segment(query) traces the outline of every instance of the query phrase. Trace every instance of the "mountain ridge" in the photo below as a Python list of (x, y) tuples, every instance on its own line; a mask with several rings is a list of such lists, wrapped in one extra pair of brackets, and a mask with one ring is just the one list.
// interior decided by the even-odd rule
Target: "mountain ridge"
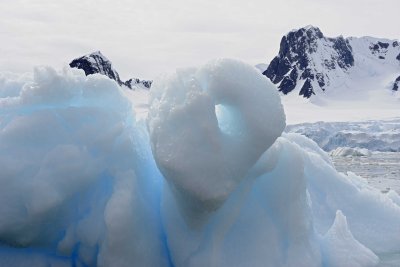
[(117, 82), (120, 86), (124, 86), (129, 88), (133, 90), (137, 87), (148, 89), (151, 87), (152, 81), (150, 80), (141, 80), (137, 78), (132, 78), (126, 81), (122, 81), (118, 73), (113, 66), (111, 61), (106, 57), (99, 51), (96, 51), (91, 53), (72, 60), (69, 65), (71, 68), (75, 68), (82, 69), (85, 73), (85, 75), (99, 74), (104, 75)]
[[(272, 59), (268, 67), (263, 73), (267, 77), (277, 86), (279, 91), (286, 95), (295, 91), (306, 99), (318, 95), (322, 96), (341, 87), (351, 88), (358, 85), (353, 80), (374, 76), (378, 79), (388, 79), (384, 77), (378, 77), (383, 69), (388, 69), (390, 79), (385, 86), (391, 86), (392, 91), (398, 91), (400, 83), (400, 50), (399, 41), (372, 37), (345, 37), (341, 36), (333, 38), (325, 36), (319, 28), (310, 25), (299, 29), (291, 31), (282, 37), (278, 55)], [(388, 74), (381, 73), (381, 76)]]

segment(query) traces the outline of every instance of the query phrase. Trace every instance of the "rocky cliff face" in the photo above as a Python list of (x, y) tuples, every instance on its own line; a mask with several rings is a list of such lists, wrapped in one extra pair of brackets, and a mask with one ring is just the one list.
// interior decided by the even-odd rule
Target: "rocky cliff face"
[(284, 94), (288, 94), (294, 91), (305, 98), (309, 98), (317, 94), (323, 94), (327, 91), (336, 88), (345, 86), (350, 87), (349, 84), (354, 82), (355, 79), (374, 76), (378, 79), (384, 78), (387, 79), (387, 75), (391, 75), (393, 85), (392, 90), (398, 90), (399, 84), (393, 82), (400, 72), (400, 49), (399, 42), (395, 40), (379, 39), (371, 37), (367, 37), (355, 38), (356, 37), (345, 38), (341, 36), (334, 38), (325, 37), (318, 27), (308, 26), (297, 30), (294, 30), (285, 35), (281, 40), (279, 53), (270, 63), (267, 69), (262, 73), (274, 83), (278, 85), (278, 89)]
[(69, 64), (71, 68), (76, 68), (84, 70), (85, 74), (88, 75), (94, 74), (96, 73), (104, 75), (117, 82), (121, 86), (125, 86), (131, 89), (138, 87), (149, 89), (151, 87), (152, 81), (148, 80), (142, 80), (135, 78), (130, 79), (126, 81), (122, 81), (118, 73), (112, 65), (111, 61), (104, 56), (100, 51), (97, 51), (92, 53), (75, 59)]
[(398, 76), (394, 82), (392, 89), (394, 91), (398, 91), (400, 87), (400, 75), (399, 78)]

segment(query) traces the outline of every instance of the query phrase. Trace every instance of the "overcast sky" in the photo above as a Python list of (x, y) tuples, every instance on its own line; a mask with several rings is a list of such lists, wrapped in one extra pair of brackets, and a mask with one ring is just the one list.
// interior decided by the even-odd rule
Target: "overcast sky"
[(361, 36), (365, 35), (398, 39), (400, 35), (399, 18), (400, 0), (280, 0), (276, 1), (262, 0), (157, 0), (153, 1), (103, 0), (0, 0), (0, 71), (6, 70), (20, 72), (30, 71), (34, 65), (50, 65), (60, 68), (74, 58), (99, 49), (111, 60), (123, 79), (134, 77), (151, 79), (162, 72), (167, 72), (179, 67), (198, 65), (216, 57), (230, 57), (240, 59), (252, 64), (269, 62), (278, 51), (281, 37), (290, 30), (311, 24), (319, 27), (326, 36)]

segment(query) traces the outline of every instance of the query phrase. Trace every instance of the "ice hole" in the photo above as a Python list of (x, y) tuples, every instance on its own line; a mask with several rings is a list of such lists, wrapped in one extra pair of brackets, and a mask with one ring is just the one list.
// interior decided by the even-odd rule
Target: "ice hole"
[(219, 104), (215, 106), (215, 111), (218, 123), (219, 129), (225, 134), (232, 136), (238, 136), (242, 135), (244, 131), (243, 122), (242, 116), (240, 112), (233, 107), (225, 105)]

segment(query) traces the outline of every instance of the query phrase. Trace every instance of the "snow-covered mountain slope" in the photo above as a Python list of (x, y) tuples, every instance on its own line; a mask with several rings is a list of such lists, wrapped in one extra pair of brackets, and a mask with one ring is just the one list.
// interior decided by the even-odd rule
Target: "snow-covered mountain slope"
[(306, 98), (311, 98), (314, 103), (323, 103), (325, 99), (350, 100), (356, 99), (360, 100), (373, 97), (377, 94), (392, 94), (399, 90), (400, 80), (400, 43), (396, 40), (381, 39), (372, 37), (363, 37), (359, 38), (353, 37), (345, 38), (341, 36), (334, 38), (325, 37), (318, 27), (309, 26), (289, 32), (281, 40), (279, 53), (270, 63), (267, 70), (263, 72), (278, 88), (284, 94), (293, 94), (300, 95)]
[(132, 78), (123, 83), (128, 87), (131, 88), (131, 89), (138, 86), (144, 88), (149, 89), (151, 87), (152, 81), (150, 80), (141, 80), (137, 78)]
[(268, 64), (262, 63), (260, 63), (254, 66), (262, 73), (265, 72), (268, 68)]
[(122, 81), (118, 73), (114, 68), (110, 60), (103, 55), (99, 50), (90, 54), (85, 55), (79, 58), (74, 59), (69, 65), (73, 68), (76, 68), (84, 70), (85, 74), (89, 75), (97, 73), (104, 75), (117, 82), (121, 86), (125, 86), (131, 89), (140, 88), (144, 88), (149, 89), (153, 81), (147, 80), (141, 80), (136, 78), (132, 78), (126, 81)]
[(115, 80), (121, 86), (123, 83), (120, 78), (118, 72), (113, 68), (112, 63), (109, 59), (104, 56), (100, 51), (97, 51), (92, 53), (73, 60), (69, 65), (73, 68), (76, 68), (84, 70), (85, 74), (89, 75), (97, 73), (107, 76), (111, 79)]
[(374, 151), (385, 151), (400, 152), (400, 119), (395, 119), (391, 120), (380, 120), (357, 122), (328, 122), (306, 123), (293, 125), (289, 125), (285, 128), (287, 132), (302, 134), (315, 141), (320, 147), (326, 151), (330, 151), (339, 147), (364, 148)]

